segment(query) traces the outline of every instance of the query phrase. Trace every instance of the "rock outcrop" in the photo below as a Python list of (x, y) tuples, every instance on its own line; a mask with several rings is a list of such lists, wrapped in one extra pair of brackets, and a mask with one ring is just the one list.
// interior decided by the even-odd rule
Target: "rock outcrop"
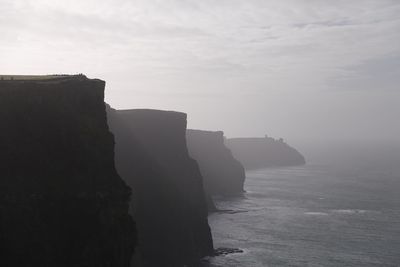
[(186, 126), (186, 114), (175, 112), (152, 110), (129, 110), (117, 111), (109, 108), (108, 116), (109, 124), (116, 138), (116, 160), (117, 170), (126, 182), (131, 185), (135, 192), (131, 211), (137, 223), (140, 253), (145, 266), (163, 266), (167, 267), (190, 266), (199, 266), (201, 257), (214, 254), (211, 234), (207, 218), (207, 209), (203, 189), (202, 178), (196, 162), (188, 156), (185, 136)]
[(91, 80), (82, 75), (66, 77), (44, 78), (25, 80), (0, 81), (0, 154), (0, 266), (59, 267), (79, 266), (92, 267), (129, 267), (135, 243), (135, 225), (128, 211), (128, 207), (131, 190), (117, 174), (114, 164), (114, 139), (107, 126), (104, 99), (104, 82), (100, 80)]
[(233, 156), (241, 162), (246, 169), (256, 169), (270, 167), (305, 165), (305, 158), (298, 151), (287, 144), (281, 139), (276, 140), (276, 139), (265, 136), (265, 138), (236, 138), (226, 139), (225, 144), (231, 149)]
[(241, 163), (233, 157), (231, 151), (224, 145), (224, 135), (222, 131), (217, 131), (187, 130), (187, 139), (189, 154), (198, 162), (204, 182), (206, 193), (210, 195), (235, 195), (243, 192), (243, 186), (245, 178), (245, 172)]

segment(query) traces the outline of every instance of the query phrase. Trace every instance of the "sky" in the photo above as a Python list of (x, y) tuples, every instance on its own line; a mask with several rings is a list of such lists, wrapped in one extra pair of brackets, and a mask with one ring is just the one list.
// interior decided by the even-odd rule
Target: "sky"
[(83, 73), (92, 78), (99, 78), (106, 81), (106, 101), (117, 109), (138, 108), (149, 108), (182, 111), (188, 114), (188, 128), (223, 130), (228, 137), (267, 135), (295, 142), (318, 140), (322, 142), (332, 140), (386, 140), (392, 142), (400, 142), (400, 1), (376, 0), (131, 0), (0, 0), (0, 74), (38, 74)]

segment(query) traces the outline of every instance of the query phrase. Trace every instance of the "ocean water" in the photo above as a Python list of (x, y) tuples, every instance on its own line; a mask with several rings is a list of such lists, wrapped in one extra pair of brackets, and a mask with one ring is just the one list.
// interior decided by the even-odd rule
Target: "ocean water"
[(231, 254), (210, 259), (209, 267), (217, 267), (242, 266), (247, 267), (274, 266), (400, 266), (400, 173), (395, 167), (399, 166), (379, 168), (370, 164), (359, 165), (353, 164), (342, 165), (315, 163), (304, 166), (256, 170), (246, 173), (245, 193), (243, 197), (233, 198), (216, 198), (218, 208), (236, 211), (211, 214), (209, 220), (213, 234), (215, 247), (241, 248), (243, 253)]

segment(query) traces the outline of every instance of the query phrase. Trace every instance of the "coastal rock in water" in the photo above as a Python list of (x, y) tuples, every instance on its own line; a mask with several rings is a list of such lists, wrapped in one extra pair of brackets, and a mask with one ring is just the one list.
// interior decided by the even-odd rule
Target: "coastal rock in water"
[(139, 249), (145, 266), (198, 266), (202, 257), (214, 254), (211, 234), (207, 218), (207, 208), (203, 189), (202, 178), (196, 162), (188, 156), (185, 136), (186, 126), (186, 113), (152, 110), (126, 110), (120, 111), (109, 109), (108, 116), (109, 124), (116, 138), (116, 161), (117, 169), (120, 174), (133, 189), (135, 193), (132, 202), (132, 212), (137, 223), (139, 242)]
[(214, 256), (223, 256), (231, 254), (239, 253), (243, 253), (244, 251), (242, 249), (234, 248), (224, 248), (223, 247), (215, 249), (214, 254)]
[(246, 169), (256, 169), (270, 167), (305, 165), (305, 158), (298, 151), (287, 144), (281, 139), (276, 140), (276, 139), (265, 136), (265, 138), (236, 138), (226, 139), (226, 145), (231, 149), (233, 156), (241, 162)]
[(114, 139), (107, 126), (104, 99), (104, 82), (100, 80), (89, 80), (84, 75), (26, 80), (0, 81), (0, 123), (3, 127), (0, 132), (0, 265), (5, 266), (64, 267), (75, 266), (98, 267), (129, 267), (135, 243), (135, 225), (127, 210), (131, 191), (117, 173), (114, 164)]
[(243, 167), (240, 162), (233, 157), (231, 151), (224, 145), (224, 135), (222, 131), (217, 131), (187, 130), (186, 136), (188, 145), (189, 153), (198, 163), (203, 177), (206, 192), (210, 195), (233, 195), (243, 193), (243, 186), (245, 178), (245, 172)]

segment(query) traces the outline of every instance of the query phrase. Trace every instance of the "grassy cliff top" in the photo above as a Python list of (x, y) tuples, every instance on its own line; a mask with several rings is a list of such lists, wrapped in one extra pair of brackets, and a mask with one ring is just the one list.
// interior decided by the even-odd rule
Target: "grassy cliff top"
[(61, 80), (78, 79), (87, 79), (86, 75), (81, 74), (73, 75), (60, 74), (52, 75), (1, 75), (0, 73), (0, 81), (34, 81), (38, 82), (55, 81)]

